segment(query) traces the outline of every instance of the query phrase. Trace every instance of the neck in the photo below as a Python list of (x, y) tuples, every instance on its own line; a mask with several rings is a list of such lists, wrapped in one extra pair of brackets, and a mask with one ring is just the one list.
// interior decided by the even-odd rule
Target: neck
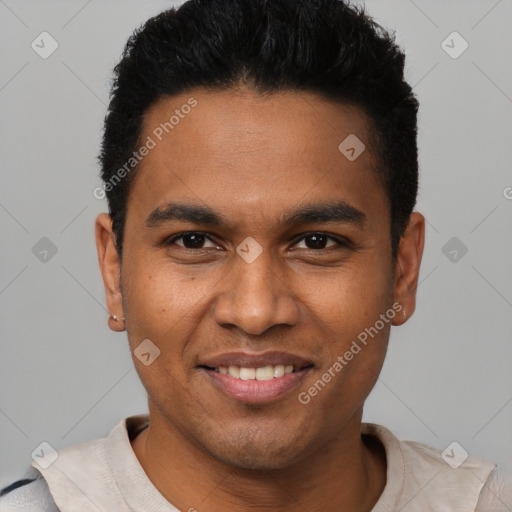
[(262, 512), (279, 510), (285, 512), (304, 509), (313, 512), (370, 512), (374, 506), (383, 490), (386, 482), (386, 470), (385, 453), (381, 444), (376, 439), (362, 438), (360, 432), (362, 408), (334, 438), (305, 454), (292, 465), (280, 469), (257, 470), (233, 467), (220, 461), (183, 436), (156, 414), (150, 413), (150, 425), (132, 443), (135, 454), (152, 483), (168, 501), (181, 510), (193, 511), (225, 512), (233, 510)]

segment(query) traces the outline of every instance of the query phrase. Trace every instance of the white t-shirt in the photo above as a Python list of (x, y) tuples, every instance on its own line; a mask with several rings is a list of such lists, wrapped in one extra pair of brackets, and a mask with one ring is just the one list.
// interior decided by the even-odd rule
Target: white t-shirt
[[(0, 512), (96, 512), (100, 511), (131, 512), (180, 512), (163, 497), (148, 478), (134, 453), (130, 442), (148, 423), (148, 415), (126, 417), (115, 426), (107, 437), (93, 440), (59, 450), (56, 460), (43, 458), (34, 463), (25, 477), (34, 480), (11, 491), (0, 497)], [(441, 456), (440, 450), (413, 441), (400, 441), (385, 427), (370, 423), (362, 423), (362, 434), (376, 436), (384, 446), (387, 460), (387, 480), (384, 490), (372, 512), (510, 512), (512, 508), (510, 489), (504, 485), (491, 463), (471, 455), (455, 470)]]

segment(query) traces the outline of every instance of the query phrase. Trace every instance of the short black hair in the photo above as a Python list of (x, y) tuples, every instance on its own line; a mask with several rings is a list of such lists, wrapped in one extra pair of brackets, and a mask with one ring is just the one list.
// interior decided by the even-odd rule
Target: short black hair
[[(163, 97), (173, 96), (200, 87), (209, 90), (226, 90), (245, 85), (261, 94), (283, 91), (310, 92), (342, 104), (356, 106), (371, 119), (370, 146), (378, 163), (377, 170), (390, 205), (392, 261), (395, 261), (399, 242), (416, 202), (418, 183), (417, 139), (417, 113), (419, 104), (404, 76), (405, 54), (395, 42), (395, 37), (374, 21), (361, 6), (355, 6), (341, 0), (188, 0), (177, 8), (173, 7), (148, 20), (129, 37), (119, 62), (115, 67), (99, 160), (118, 252), (121, 259), (128, 196), (138, 165), (132, 172), (126, 173), (126, 164), (140, 145), (144, 115), (150, 106)], [(118, 172), (124, 165), (125, 171), (121, 180)]]

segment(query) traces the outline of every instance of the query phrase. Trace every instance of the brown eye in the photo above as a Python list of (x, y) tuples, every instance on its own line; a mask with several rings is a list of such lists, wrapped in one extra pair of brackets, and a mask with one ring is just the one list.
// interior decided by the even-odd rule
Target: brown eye
[[(167, 245), (171, 246), (176, 242), (175, 244), (183, 247), (187, 249), (202, 249), (210, 247), (217, 247), (217, 245), (210, 240), (205, 234), (198, 232), (188, 232), (190, 233), (185, 233), (175, 236), (168, 240)], [(208, 242), (212, 245), (204, 246), (205, 242)]]
[[(297, 244), (304, 243), (306, 247), (297, 247), (303, 249), (312, 249), (314, 250), (325, 249), (336, 245), (341, 246), (346, 246), (347, 244), (343, 242), (325, 234), (321, 233), (311, 233), (303, 237)], [(328, 242), (331, 241), (331, 243)]]

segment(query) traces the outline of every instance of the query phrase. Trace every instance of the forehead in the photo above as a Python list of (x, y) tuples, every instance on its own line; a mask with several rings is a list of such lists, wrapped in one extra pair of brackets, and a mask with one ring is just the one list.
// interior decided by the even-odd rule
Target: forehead
[(196, 89), (177, 96), (162, 98), (152, 105), (144, 117), (141, 143), (152, 147), (140, 162), (130, 196), (131, 205), (141, 214), (148, 214), (156, 207), (172, 201), (219, 206), (227, 216), (243, 217), (244, 212), (270, 217), (279, 210), (293, 205), (344, 200), (361, 210), (372, 208), (387, 208), (385, 195), (375, 172), (375, 161), (370, 145), (371, 124), (358, 107), (337, 104), (312, 93), (282, 92), (261, 96), (249, 90), (207, 91)]
[[(197, 144), (204, 150), (208, 149), (212, 157), (221, 158), (225, 150), (245, 152), (259, 152), (268, 160), (270, 156), (286, 155), (292, 163), (305, 156), (317, 160), (320, 152), (339, 157), (339, 145), (347, 136), (352, 135), (368, 146), (372, 124), (359, 107), (336, 103), (313, 93), (285, 91), (262, 95), (247, 89), (234, 89), (214, 91), (196, 89), (178, 96), (161, 98), (149, 108), (144, 117), (143, 134), (153, 137), (159, 146), (173, 147), (177, 151)], [(369, 161), (372, 155), (367, 150), (361, 161)], [(206, 156), (203, 151), (200, 157)], [(291, 156), (290, 151), (297, 157)]]

